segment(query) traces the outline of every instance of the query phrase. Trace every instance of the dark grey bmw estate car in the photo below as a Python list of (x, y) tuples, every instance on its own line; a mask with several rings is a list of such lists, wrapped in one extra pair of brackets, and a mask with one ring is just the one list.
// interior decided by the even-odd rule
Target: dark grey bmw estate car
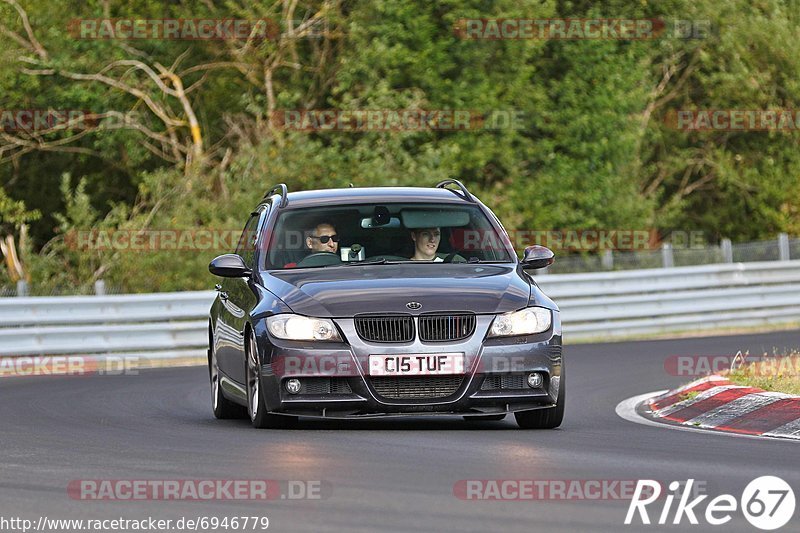
[(235, 253), (215, 257), (208, 269), (222, 279), (210, 313), (208, 361), (215, 417), (238, 417), (245, 407), (254, 427), (285, 427), (301, 416), (349, 418), (403, 415), (461, 415), (468, 419), (498, 420), (513, 412), (521, 428), (555, 428), (561, 424), (564, 412), (565, 382), (559, 309), (533, 281), (530, 272), (553, 263), (553, 252), (541, 246), (529, 246), (519, 262), (508, 235), (495, 215), (457, 180), (446, 180), (431, 188), (355, 188), (289, 192), (283, 183), (269, 191), (250, 215)]

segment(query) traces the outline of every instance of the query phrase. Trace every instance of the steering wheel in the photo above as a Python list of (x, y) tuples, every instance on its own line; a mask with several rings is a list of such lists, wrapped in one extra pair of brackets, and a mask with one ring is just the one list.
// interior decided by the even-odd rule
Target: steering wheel
[(458, 255), (457, 251), (454, 251), (449, 254), (443, 259), (443, 262), (447, 263), (451, 263), (456, 256)]
[(307, 256), (297, 263), (297, 267), (309, 266), (321, 266), (341, 263), (341, 260), (338, 254), (331, 252), (316, 252)]

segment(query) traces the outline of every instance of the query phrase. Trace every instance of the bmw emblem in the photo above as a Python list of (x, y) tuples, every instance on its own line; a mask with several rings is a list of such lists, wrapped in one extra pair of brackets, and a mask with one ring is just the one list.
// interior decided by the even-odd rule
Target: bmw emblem
[(406, 305), (407, 308), (411, 310), (417, 310), (421, 308), (423, 306), (419, 302), (415, 302), (411, 301), (413, 302), (408, 302)]

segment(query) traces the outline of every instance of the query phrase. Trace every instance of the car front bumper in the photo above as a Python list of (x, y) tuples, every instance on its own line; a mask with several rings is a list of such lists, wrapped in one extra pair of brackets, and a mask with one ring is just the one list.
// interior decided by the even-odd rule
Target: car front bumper
[[(417, 340), (407, 343), (366, 343), (357, 336), (352, 318), (334, 320), (349, 343), (307, 343), (276, 340), (263, 331), (256, 331), (262, 357), (261, 376), (268, 411), (279, 414), (339, 418), (358, 418), (382, 416), (423, 415), (489, 415), (551, 407), (555, 405), (558, 396), (563, 365), (560, 317), (555, 311), (551, 329), (541, 334), (518, 337), (486, 339), (493, 315), (478, 315), (475, 333), (464, 342), (426, 343)], [(463, 352), (466, 364), (466, 374), (446, 376), (383, 378), (369, 375), (368, 355), (405, 354), (424, 355)], [(525, 377), (532, 372), (542, 373), (542, 386), (535, 388), (528, 387)], [(290, 394), (285, 387), (286, 380), (296, 378), (303, 385), (299, 394)]]

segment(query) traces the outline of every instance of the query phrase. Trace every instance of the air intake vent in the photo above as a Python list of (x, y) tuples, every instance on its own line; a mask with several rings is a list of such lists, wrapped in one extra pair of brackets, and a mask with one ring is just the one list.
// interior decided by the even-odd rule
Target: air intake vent
[(421, 315), (419, 318), (419, 329), (420, 339), (424, 341), (435, 342), (455, 341), (467, 339), (474, 333), (476, 325), (476, 319), (474, 314), (463, 314), (429, 315)]
[(370, 382), (380, 396), (393, 399), (431, 399), (448, 397), (454, 394), (460, 387), (464, 378), (463, 374), (453, 376), (419, 377), (372, 377)]
[(355, 322), (356, 330), (359, 336), (366, 341), (391, 343), (398, 342), (411, 342), (414, 338), (414, 329), (413, 318), (409, 315), (369, 316), (370, 315), (355, 316)]
[(482, 390), (520, 390), (531, 389), (527, 386), (526, 379), (526, 374), (517, 373), (515, 374), (490, 374), (486, 376), (481, 387)]
[(338, 394), (352, 394), (352, 391), (346, 379), (342, 378), (312, 377), (299, 377), (301, 388), (299, 394), (317, 395)]

